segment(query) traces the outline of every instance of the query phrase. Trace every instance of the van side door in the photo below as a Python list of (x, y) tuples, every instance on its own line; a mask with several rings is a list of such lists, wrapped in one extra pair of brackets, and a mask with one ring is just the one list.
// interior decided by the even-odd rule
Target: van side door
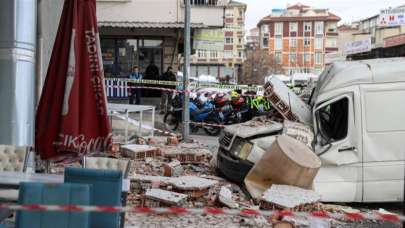
[(361, 157), (359, 153), (359, 142), (357, 133), (358, 127), (356, 127), (353, 97), (353, 93), (347, 93), (335, 97), (319, 104), (318, 104), (313, 113), (314, 119), (314, 127), (316, 140), (315, 151), (318, 156), (323, 160), (323, 165), (334, 165), (339, 166), (339, 165), (359, 163), (361, 162)]
[(317, 102), (313, 109), (314, 129), (316, 141), (315, 147), (315, 153), (320, 157), (322, 164), (314, 183), (315, 190), (322, 195), (322, 201), (333, 202), (362, 202), (362, 154), (361, 133), (361, 108), (359, 91), (358, 86), (354, 88), (346, 89), (339, 91), (334, 91), (334, 94), (326, 95)]

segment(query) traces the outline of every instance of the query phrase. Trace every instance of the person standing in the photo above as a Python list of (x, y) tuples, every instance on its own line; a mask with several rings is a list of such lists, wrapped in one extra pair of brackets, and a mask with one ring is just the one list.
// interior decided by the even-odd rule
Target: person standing
[[(168, 113), (167, 112), (168, 103), (170, 102), (170, 100), (172, 92), (164, 91), (162, 93), (160, 105), (160, 114)], [(170, 65), (167, 69), (167, 71), (161, 76), (160, 80), (170, 82), (176, 82), (177, 80), (176, 76), (173, 71), (173, 69)], [(164, 88), (173, 89), (173, 90), (176, 89), (176, 85), (166, 85), (168, 86), (164, 86)]]
[[(139, 105), (141, 102), (141, 89), (139, 88), (131, 88), (130, 104), (135, 104)], [(142, 75), (139, 71), (139, 69), (136, 65), (132, 70), (130, 74), (129, 73), (129, 78), (132, 79), (136, 80), (140, 80), (142, 79)], [(140, 86), (140, 84), (138, 83), (130, 83), (130, 86)]]
[[(145, 72), (144, 79), (149, 80), (159, 80), (159, 75), (160, 75), (158, 66), (156, 66), (154, 61), (155, 60), (151, 59), (148, 66), (146, 68)], [(160, 93), (160, 91), (151, 89), (144, 89), (143, 91), (143, 95), (149, 97), (159, 97)], [(159, 85), (152, 84), (148, 84), (145, 86), (152, 87), (159, 87)]]

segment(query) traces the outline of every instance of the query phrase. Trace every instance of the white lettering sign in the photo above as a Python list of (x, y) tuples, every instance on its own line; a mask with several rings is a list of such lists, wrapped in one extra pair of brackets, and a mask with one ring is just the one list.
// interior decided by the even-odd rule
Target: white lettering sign
[(394, 26), (405, 25), (405, 8), (399, 8), (391, 9), (392, 8), (388, 9), (381, 10), (378, 20), (378, 26), (383, 27), (390, 27)]
[(359, 53), (371, 51), (371, 39), (369, 36), (369, 38), (362, 40), (351, 42), (345, 44), (344, 53), (345, 54), (347, 55)]

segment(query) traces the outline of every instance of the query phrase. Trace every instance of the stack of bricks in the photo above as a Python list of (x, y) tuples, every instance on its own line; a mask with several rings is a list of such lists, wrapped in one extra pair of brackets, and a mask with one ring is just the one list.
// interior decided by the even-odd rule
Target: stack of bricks
[(206, 158), (205, 154), (191, 153), (179, 153), (177, 154), (170, 154), (165, 156), (169, 157), (169, 158), (178, 160), (182, 163), (199, 163), (207, 161), (207, 156)]
[(278, 95), (274, 92), (274, 88), (272, 84), (270, 83), (266, 83), (265, 88), (264, 96), (267, 100), (267, 101), (271, 103), (284, 118), (291, 121), (297, 121), (299, 120), (297, 116), (291, 111), (291, 107), (290, 107), (282, 101)]

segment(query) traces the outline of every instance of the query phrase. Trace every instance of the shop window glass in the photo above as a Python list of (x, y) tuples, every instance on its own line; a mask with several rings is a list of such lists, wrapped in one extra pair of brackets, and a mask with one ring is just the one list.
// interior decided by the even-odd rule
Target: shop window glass
[(111, 77), (113, 74), (114, 63), (115, 55), (115, 40), (113, 39), (102, 39), (101, 41), (102, 53), (103, 65), (104, 69), (105, 77)]

